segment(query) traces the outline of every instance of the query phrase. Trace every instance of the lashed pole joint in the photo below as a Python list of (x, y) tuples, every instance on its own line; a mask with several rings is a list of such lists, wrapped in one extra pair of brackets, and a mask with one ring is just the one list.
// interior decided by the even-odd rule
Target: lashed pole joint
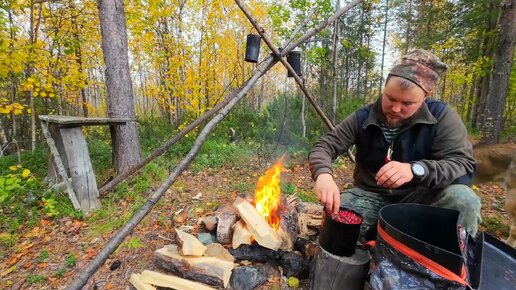
[[(284, 57), (287, 53), (300, 44), (301, 39), (307, 40), (306, 34), (293, 44), (292, 44), (285, 48), (280, 52), (274, 45), (267, 36), (264, 29), (257, 22), (247, 9), (243, 5), (240, 0), (235, 0), (236, 3), (260, 35), (266, 44), (271, 50), (273, 54), (286, 68), (293, 77), (298, 85), (317, 113), (330, 130), (334, 130), (334, 125), (326, 116), (314, 98), (304, 85), (301, 79)], [(310, 31), (315, 32), (319, 31), (330, 23), (334, 21), (350, 9), (360, 3), (363, 0), (356, 0), (341, 9), (327, 21), (320, 24)]]

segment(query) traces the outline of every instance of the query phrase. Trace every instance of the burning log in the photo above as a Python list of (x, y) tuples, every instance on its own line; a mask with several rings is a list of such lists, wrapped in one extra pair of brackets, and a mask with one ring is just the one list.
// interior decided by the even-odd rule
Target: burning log
[(292, 251), (294, 246), (294, 241), (296, 241), (299, 233), (298, 214), (296, 208), (292, 206), (291, 202), (287, 202), (283, 197), (282, 202), (283, 207), (280, 216), (281, 218), (279, 227), (277, 231), (282, 240), (282, 243), (280, 249), (287, 251)]
[(251, 239), (252, 235), (250, 231), (247, 228), (244, 222), (240, 220), (235, 224), (234, 229), (232, 243), (232, 248), (235, 249), (239, 247), (240, 245), (245, 244), (250, 245), (251, 243)]
[(262, 217), (255, 208), (248, 202), (244, 199), (239, 197), (233, 204), (237, 209), (241, 217), (246, 223), (249, 230), (252, 234), (257, 243), (267, 248), (274, 250), (278, 250), (282, 243), (282, 239), (278, 234)]
[(278, 261), (279, 264), (283, 270), (283, 274), (286, 278), (291, 276), (303, 279), (304, 278), (308, 278), (311, 264), (309, 260), (293, 252), (284, 252)]
[(168, 275), (157, 272), (145, 270), (140, 274), (140, 280), (145, 283), (151, 284), (156, 286), (163, 287), (171, 288), (181, 290), (215, 290), (215, 288), (210, 287), (206, 285), (196, 282), (180, 278), (176, 276)]
[(318, 246), (316, 242), (306, 239), (299, 237), (294, 244), (294, 248), (295, 250), (300, 252), (304, 257), (310, 260), (317, 254), (318, 250)]
[(180, 253), (183, 255), (202, 256), (206, 250), (206, 246), (203, 245), (197, 238), (190, 234), (184, 232), (178, 229), (175, 229), (176, 234), (177, 236), (177, 240), (180, 246)]
[(190, 279), (214, 286), (225, 288), (229, 281), (234, 266), (233, 262), (228, 261), (213, 257), (195, 257), (183, 256), (166, 247), (154, 251), (154, 260), (155, 264), (176, 274), (184, 278)]
[(248, 260), (248, 261), (264, 263), (270, 260), (274, 260), (279, 258), (282, 252), (269, 249), (256, 244), (252, 245), (242, 245), (235, 249), (234, 250), (230, 249), (229, 252), (237, 261)]

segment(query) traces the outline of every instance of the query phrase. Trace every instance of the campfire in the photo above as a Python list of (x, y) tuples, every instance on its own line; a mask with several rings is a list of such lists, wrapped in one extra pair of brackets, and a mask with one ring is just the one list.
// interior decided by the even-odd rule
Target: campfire
[(281, 280), (281, 274), (285, 277), (307, 278), (311, 259), (315, 253), (316, 246), (314, 240), (323, 219), (323, 208), (318, 204), (302, 202), (295, 196), (286, 197), (281, 194), (280, 180), (283, 169), (283, 157), (274, 164), (258, 180), (253, 199), (238, 197), (232, 205), (226, 205), (204, 216), (200, 222), (207, 232), (199, 233), (197, 237), (175, 228), (176, 243), (157, 250), (154, 255), (156, 265), (170, 272), (166, 274), (145, 270), (140, 274), (134, 273), (129, 281), (138, 289), (151, 289), (146, 286), (169, 287), (179, 289), (213, 289), (206, 285), (224, 289), (230, 284), (233, 289), (252, 289), (256, 286)]
[(255, 193), (255, 207), (260, 214), (274, 230), (278, 230), (281, 218), (278, 214), (281, 202), (280, 178), (283, 167), (283, 156), (278, 162), (266, 171), (265, 175), (261, 176), (258, 181)]

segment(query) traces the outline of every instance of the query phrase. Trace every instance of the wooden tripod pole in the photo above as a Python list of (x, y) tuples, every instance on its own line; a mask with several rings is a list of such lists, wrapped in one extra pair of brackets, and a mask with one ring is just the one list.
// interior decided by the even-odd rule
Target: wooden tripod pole
[[(301, 79), (294, 70), (284, 57), (288, 53), (287, 48), (280, 52), (274, 45), (267, 36), (264, 30), (257, 22), (247, 9), (243, 5), (240, 0), (235, 0), (236, 3), (260, 35), (264, 41), (274, 54), (279, 60), (287, 69), (294, 78), (296, 82), (307, 98), (317, 113), (330, 130), (334, 130), (334, 125), (326, 116), (314, 98), (304, 85)], [(333, 19), (331, 22), (326, 20), (324, 26), (319, 25), (311, 31), (317, 33), (321, 29), (337, 19), (346, 12), (361, 2), (363, 0), (356, 0), (339, 10), (337, 12), (331, 19)], [(288, 47), (291, 51), (296, 46), (289, 45)], [(309, 40), (304, 35), (301, 39)], [(319, 30), (316, 28), (320, 27)]]

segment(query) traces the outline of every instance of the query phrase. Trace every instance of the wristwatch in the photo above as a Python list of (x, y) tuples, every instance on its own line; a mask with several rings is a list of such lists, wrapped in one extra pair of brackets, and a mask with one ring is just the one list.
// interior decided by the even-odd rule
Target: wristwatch
[(425, 176), (426, 172), (425, 168), (421, 163), (417, 162), (411, 162), (411, 170), (413, 174), (413, 180), (418, 181), (419, 181)]

